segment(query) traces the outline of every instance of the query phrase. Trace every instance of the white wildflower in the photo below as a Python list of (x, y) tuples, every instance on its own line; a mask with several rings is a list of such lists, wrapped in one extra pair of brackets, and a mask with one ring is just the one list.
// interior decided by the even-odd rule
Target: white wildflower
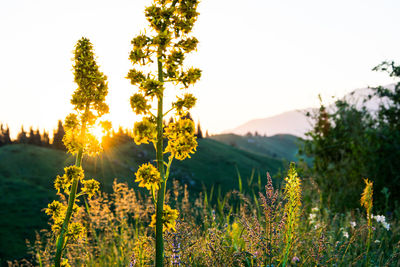
[(356, 222), (355, 221), (351, 221), (350, 224), (353, 229), (356, 225)]
[(349, 238), (349, 235), (347, 231), (343, 231), (342, 233), (345, 238)]
[(384, 227), (388, 232), (390, 228), (390, 224), (386, 222), (382, 222), (383, 227)]

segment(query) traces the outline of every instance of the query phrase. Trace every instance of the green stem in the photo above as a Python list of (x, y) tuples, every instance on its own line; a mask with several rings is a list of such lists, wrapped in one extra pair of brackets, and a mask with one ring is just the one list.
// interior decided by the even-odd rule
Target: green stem
[(372, 213), (368, 212), (368, 232), (367, 243), (366, 260), (365, 266), (369, 266), (369, 255), (370, 245), (372, 237), (372, 229), (371, 218), (371, 214)]
[[(63, 250), (65, 246), (65, 237), (68, 227), (69, 222), (72, 215), (73, 207), (73, 206), (75, 202), (76, 194), (79, 181), (79, 177), (75, 177), (72, 183), (70, 194), (69, 193), (68, 205), (64, 221), (62, 227), (60, 231), (60, 234), (57, 240), (56, 246), (55, 267), (59, 267), (61, 263), (61, 259)], [(81, 165), (83, 153), (83, 149), (80, 149), (77, 154), (75, 166), (80, 167)]]
[[(163, 266), (164, 254), (163, 231), (163, 223), (162, 219), (163, 213), (164, 200), (166, 184), (164, 172), (163, 147), (163, 92), (158, 97), (158, 102), (157, 125), (157, 138), (156, 151), (157, 167), (161, 177), (162, 181), (159, 189), (157, 195), (156, 220), (156, 253), (155, 266), (159, 267)], [(161, 56), (158, 56), (157, 60), (158, 66), (158, 78), (160, 82), (163, 82), (163, 74), (162, 67)]]

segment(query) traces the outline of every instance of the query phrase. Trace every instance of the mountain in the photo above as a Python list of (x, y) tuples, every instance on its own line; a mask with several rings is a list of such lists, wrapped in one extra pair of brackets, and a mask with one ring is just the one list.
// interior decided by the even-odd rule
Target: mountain
[(313, 109), (308, 109), (306, 110), (295, 110), (289, 111), (270, 117), (258, 119), (254, 119), (247, 122), (235, 128), (230, 130), (224, 131), (224, 133), (231, 133), (239, 135), (244, 135), (250, 132), (254, 134), (256, 132), (260, 135), (266, 135), (270, 136), (280, 134), (288, 134), (298, 136), (303, 138), (305, 137), (304, 133), (311, 129), (311, 121), (304, 115), (308, 111)]
[[(297, 136), (304, 138), (306, 132), (312, 129), (312, 120), (304, 115), (308, 112), (313, 112), (319, 109), (317, 108), (308, 108), (306, 109), (289, 111), (273, 116), (265, 118), (251, 120), (230, 130), (223, 131), (224, 134), (230, 133), (240, 135), (244, 135), (250, 132), (254, 134), (256, 132), (260, 135), (266, 135), (270, 136), (280, 134), (288, 134)], [(374, 92), (369, 88), (360, 88), (362, 89), (357, 89), (347, 94), (341, 98), (353, 103), (358, 107), (361, 107), (363, 103), (363, 99), (365, 99)], [(372, 98), (365, 103), (367, 109), (373, 112), (377, 110), (380, 103), (386, 101), (373, 96)], [(394, 84), (391, 84), (384, 87), (394, 90)], [(333, 109), (333, 103), (327, 108), (329, 109)]]

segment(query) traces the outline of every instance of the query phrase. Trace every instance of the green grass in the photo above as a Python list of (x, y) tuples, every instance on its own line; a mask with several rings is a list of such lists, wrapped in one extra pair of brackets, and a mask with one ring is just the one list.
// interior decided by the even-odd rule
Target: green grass
[[(36, 231), (47, 227), (48, 218), (42, 210), (48, 203), (57, 198), (53, 183), (55, 177), (63, 172), (64, 167), (74, 163), (74, 157), (61, 151), (29, 145), (19, 145), (0, 146), (0, 217), (0, 259), (16, 259), (26, 256), (26, 239), (33, 240)], [(222, 192), (226, 192), (238, 187), (236, 166), (240, 172), (243, 178), (249, 177), (253, 169), (263, 174), (267, 171), (273, 174), (283, 169), (283, 161), (260, 154), (251, 153), (210, 139), (200, 139), (197, 151), (191, 158), (184, 161), (174, 160), (170, 180), (175, 179), (188, 186), (192, 193), (203, 191), (204, 185), (208, 190), (211, 186), (220, 187)], [(101, 184), (101, 191), (112, 192), (112, 183), (116, 178), (120, 182), (127, 182), (132, 187), (137, 189), (137, 185), (134, 181), (134, 174), (141, 163), (151, 161), (155, 155), (152, 145), (144, 145), (138, 146), (131, 142), (116, 146), (96, 158), (85, 158), (83, 164), (86, 178), (96, 178)]]

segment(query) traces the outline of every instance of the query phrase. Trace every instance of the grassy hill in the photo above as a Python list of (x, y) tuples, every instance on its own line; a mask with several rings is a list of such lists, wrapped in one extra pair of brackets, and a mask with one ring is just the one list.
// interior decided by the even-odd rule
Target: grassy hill
[[(47, 227), (48, 218), (44, 213), (42, 209), (56, 197), (53, 182), (56, 175), (63, 173), (63, 168), (74, 163), (74, 157), (61, 151), (29, 145), (20, 144), (0, 147), (0, 218), (0, 259), (13, 259), (25, 256), (26, 252), (25, 239), (33, 240), (36, 231)], [(184, 161), (174, 160), (170, 180), (176, 179), (188, 186), (191, 193), (201, 192), (204, 187), (210, 188), (213, 184), (216, 188), (220, 186), (223, 192), (237, 187), (236, 166), (243, 177), (248, 177), (254, 169), (262, 173), (268, 171), (273, 174), (285, 168), (283, 161), (278, 159), (244, 150), (210, 139), (200, 139), (197, 151), (191, 158)], [(84, 158), (83, 164), (87, 178), (95, 178), (101, 183), (102, 191), (111, 192), (112, 182), (116, 179), (121, 182), (127, 182), (131, 187), (138, 188), (134, 181), (134, 174), (139, 164), (154, 159), (155, 153), (151, 145), (137, 146), (131, 142), (116, 146), (96, 158)]]
[(293, 135), (287, 134), (280, 134), (269, 137), (261, 136), (242, 136), (234, 134), (222, 134), (220, 135), (211, 136), (210, 138), (231, 146), (236, 147), (242, 150), (258, 154), (265, 155), (277, 159), (291, 161), (297, 161), (298, 146), (303, 141), (298, 137)]

